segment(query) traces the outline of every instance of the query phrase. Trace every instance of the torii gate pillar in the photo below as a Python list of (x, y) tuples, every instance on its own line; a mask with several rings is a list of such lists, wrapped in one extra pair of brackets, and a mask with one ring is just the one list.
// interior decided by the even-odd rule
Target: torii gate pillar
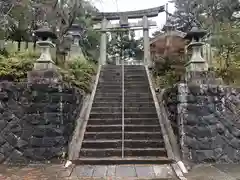
[(147, 16), (143, 16), (143, 30), (144, 46), (144, 64), (148, 66), (151, 66), (150, 53), (149, 37), (149, 27), (148, 20)]
[(107, 29), (107, 24), (108, 22), (106, 18), (105, 17), (102, 21), (101, 26), (101, 35), (100, 50), (100, 54), (99, 65), (104, 65), (106, 64), (107, 52), (107, 33), (106, 35)]

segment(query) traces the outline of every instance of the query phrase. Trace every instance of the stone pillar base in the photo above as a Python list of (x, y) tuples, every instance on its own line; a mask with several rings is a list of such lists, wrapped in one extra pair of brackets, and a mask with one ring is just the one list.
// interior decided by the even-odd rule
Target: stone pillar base
[(185, 79), (186, 83), (191, 84), (197, 85), (204, 84), (223, 84), (222, 79), (220, 78), (216, 78), (215, 72), (209, 71), (188, 71), (190, 72), (186, 72), (185, 77)]
[(60, 74), (57, 70), (53, 69), (48, 69), (44, 70), (35, 70), (28, 72), (28, 82), (31, 83), (44, 83), (42, 84), (49, 83), (57, 83), (62, 81), (62, 78)]
[(41, 62), (37, 62), (35, 63), (34, 64), (34, 70), (38, 70), (36, 71), (40, 70), (55, 69), (56, 66), (51, 62), (47, 63), (43, 62), (45, 63)]

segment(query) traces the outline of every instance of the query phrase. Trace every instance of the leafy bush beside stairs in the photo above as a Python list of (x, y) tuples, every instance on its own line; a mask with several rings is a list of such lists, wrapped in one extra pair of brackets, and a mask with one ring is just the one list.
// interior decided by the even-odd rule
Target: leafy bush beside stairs
[[(33, 68), (34, 63), (39, 56), (40, 55), (32, 52), (18, 52), (16, 53), (10, 54), (7, 56), (0, 55), (0, 79), (1, 81), (5, 80), (17, 82), (26, 81), (27, 76), (27, 72), (32, 70)], [(58, 65), (58, 69), (63, 78), (64, 81), (69, 84), (76, 86), (81, 89), (85, 92), (87, 93), (91, 92), (91, 88), (92, 78), (95, 75), (97, 67), (92, 61), (87, 61), (79, 59), (75, 59), (75, 60), (65, 63), (65, 65), (59, 66)]]

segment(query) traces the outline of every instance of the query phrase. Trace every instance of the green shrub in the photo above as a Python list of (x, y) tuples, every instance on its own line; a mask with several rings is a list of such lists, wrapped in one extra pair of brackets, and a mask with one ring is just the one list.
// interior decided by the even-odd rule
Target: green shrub
[[(39, 56), (40, 55), (32, 52), (18, 52), (16, 53), (11, 53), (8, 57), (1, 55), (0, 56), (0, 80), (5, 80), (12, 81), (16, 82), (25, 81), (27, 77), (27, 72), (32, 70), (33, 68), (34, 63)], [(62, 76), (64, 81), (69, 84), (76, 86), (81, 89), (87, 93), (91, 92), (92, 76), (95, 74), (96, 70), (96, 66), (93, 62), (85, 61), (87, 60), (76, 59), (76, 60), (66, 63), (65, 67), (58, 67), (58, 69)]]
[(92, 62), (90, 62), (85, 60), (77, 59), (66, 63), (65, 67), (60, 69), (60, 71), (64, 81), (68, 82), (73, 85), (74, 85), (88, 93), (92, 92), (91, 91), (92, 77), (96, 74), (97, 66)]
[(37, 55), (33, 53), (27, 52), (25, 53), (17, 53), (9, 54), (8, 57), (1, 55), (0, 58), (0, 76), (1, 80), (17, 81), (23, 81), (27, 76), (27, 72), (33, 69), (34, 60)]

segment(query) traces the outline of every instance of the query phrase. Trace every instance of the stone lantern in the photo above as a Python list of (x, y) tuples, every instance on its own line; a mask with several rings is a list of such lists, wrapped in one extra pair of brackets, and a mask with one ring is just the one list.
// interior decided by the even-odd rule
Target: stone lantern
[(52, 41), (53, 40), (57, 39), (57, 38), (56, 34), (52, 32), (50, 28), (49, 28), (47, 24), (46, 23), (43, 27), (35, 31), (35, 34), (39, 40), (37, 41), (37, 45), (40, 47), (41, 51), (41, 55), (39, 59), (38, 58), (36, 62), (34, 65), (34, 69), (37, 70), (51, 69), (54, 68), (54, 63), (51, 57), (50, 50), (50, 48), (54, 48), (55, 46)]
[(79, 45), (80, 37), (81, 39), (81, 34), (80, 33), (81, 29), (80, 25), (76, 24), (72, 24), (72, 25), (69, 30), (68, 33), (69, 34), (73, 36), (73, 44), (75, 45)]
[(192, 41), (191, 42), (188, 46), (188, 48), (192, 48), (192, 55), (190, 60), (186, 65), (186, 71), (189, 72), (197, 72), (208, 71), (208, 64), (201, 54), (202, 50), (202, 46), (205, 44), (200, 40), (206, 35), (207, 32), (205, 30), (201, 30), (194, 26), (187, 34), (184, 39), (188, 39)]
[(65, 36), (64, 35), (63, 46), (64, 51), (69, 52), (71, 50), (71, 46), (73, 41), (73, 36), (69, 34)]
[(76, 58), (79, 57), (83, 58), (83, 56), (81, 48), (79, 45), (79, 40), (80, 42), (81, 35), (80, 33), (82, 29), (81, 29), (80, 25), (76, 24), (73, 24), (70, 28), (68, 32), (68, 35), (71, 35), (73, 39), (72, 42), (71, 46), (70, 47), (69, 58), (67, 59), (71, 60)]

